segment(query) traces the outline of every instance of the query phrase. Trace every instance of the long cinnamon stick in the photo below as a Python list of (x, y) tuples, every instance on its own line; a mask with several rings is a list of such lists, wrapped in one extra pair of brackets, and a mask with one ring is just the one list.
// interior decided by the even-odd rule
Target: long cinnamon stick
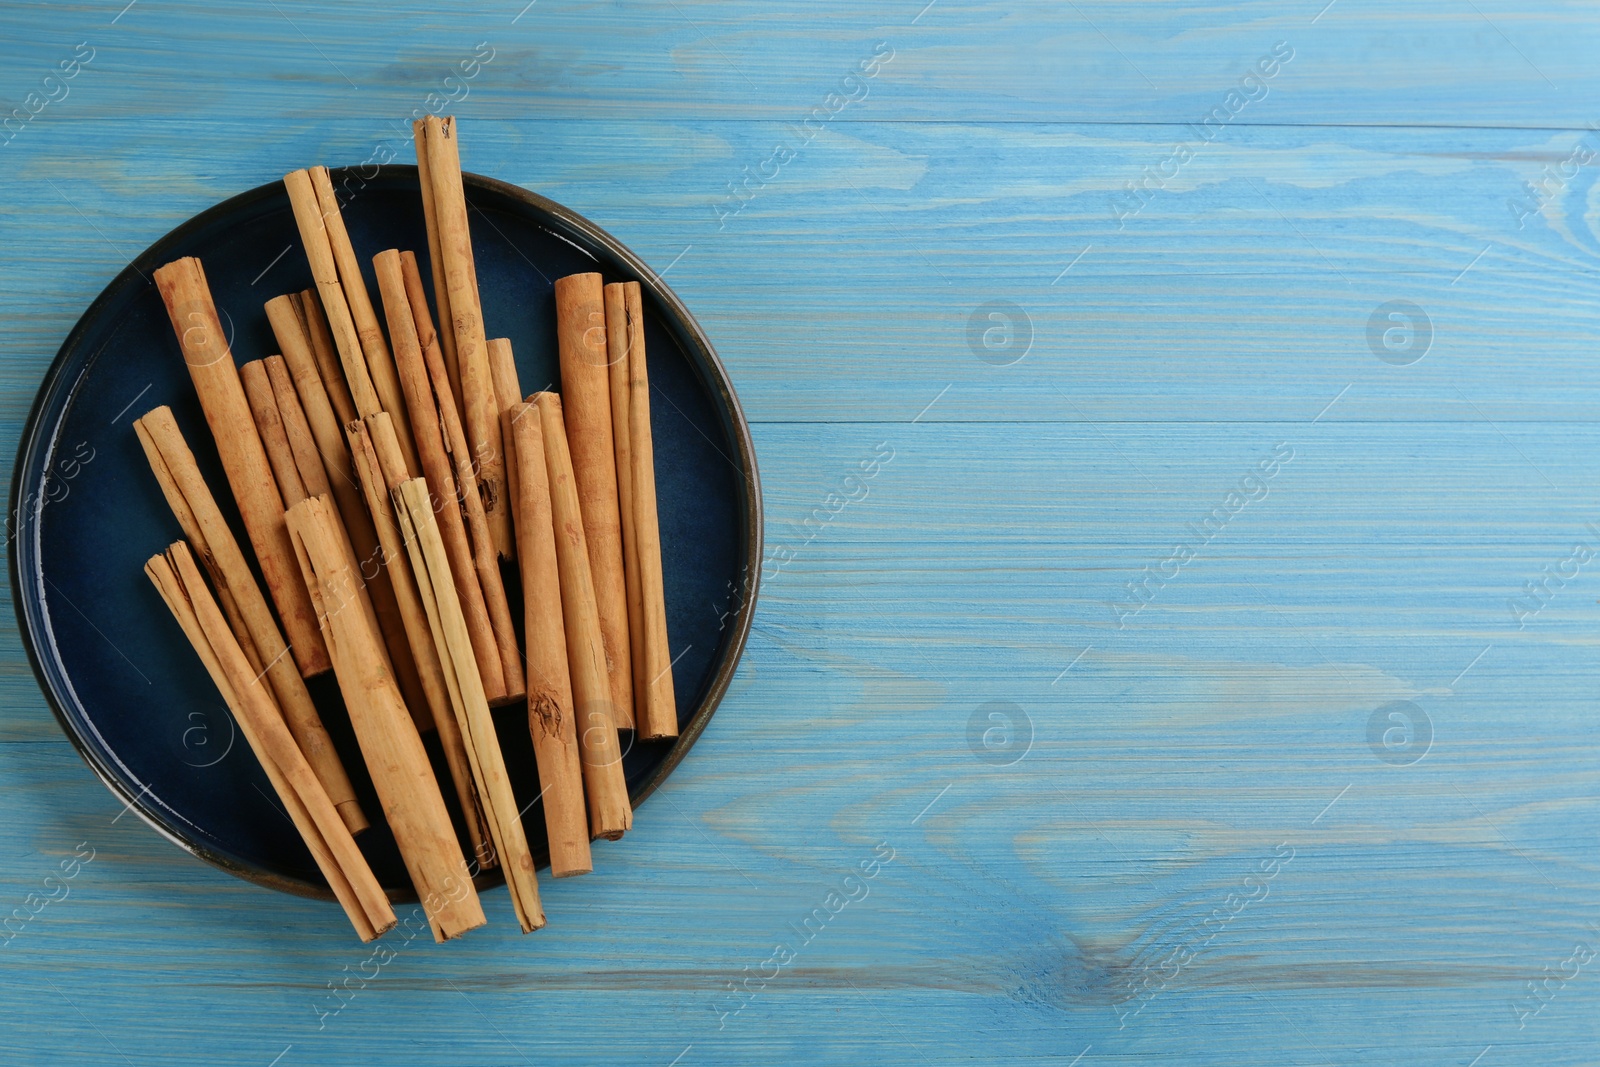
[(347, 774), (295, 665), (272, 613), (231, 530), (205, 482), (170, 409), (162, 405), (135, 421), (134, 428), (162, 492), (213, 580), (229, 623), (255, 674), (264, 674), (273, 690), (280, 713), (350, 831), (356, 834), (368, 826)]
[(237, 641), (219, 621), (217, 610), (183, 542), (176, 542), (165, 555), (152, 556), (145, 569), (203, 663), (319, 867), (363, 942), (395, 926), (396, 919), (383, 891), (315, 775), (288, 734)]
[[(385, 644), (406, 702), (420, 731), (433, 727), (418, 667), (411, 654), (400, 610), (371, 515), (354, 478), (350, 455), (309, 337), (300, 305), (290, 294), (267, 302), (268, 317), (285, 355), (265, 359), (285, 430), (306, 492), (310, 496), (331, 493), (376, 610)], [(308, 454), (301, 427), (308, 427), (317, 454)], [(284, 386), (285, 368), (295, 384), (292, 390)]]
[[(424, 465), (451, 560), (452, 573), (467, 617), (480, 672), (492, 706), (521, 699), (526, 686), (510, 610), (463, 428), (456, 414), (414, 258), (408, 253), (383, 253), (375, 259), (382, 293), (408, 398), (415, 411), (433, 411), (440, 434), (437, 448), (430, 430), (419, 430)], [(437, 502), (455, 500), (459, 493), (462, 525)], [(485, 637), (491, 639), (498, 666), (491, 662)], [(413, 313), (409, 330), (404, 320), (406, 303)], [(415, 358), (410, 342), (415, 335), (420, 359)], [(477, 599), (481, 598), (484, 616), (477, 616)], [(472, 589), (469, 576), (475, 576), (477, 589)], [(418, 414), (413, 422), (420, 422), (426, 414)]]
[[(448, 324), (453, 323), (443, 259), (441, 252), (436, 210), (426, 144), (426, 123), (422, 118), (413, 122), (414, 139), (427, 236), (432, 280), (439, 321)], [(447, 328), (438, 338), (457, 407), (458, 417), (465, 418), (459, 406), (461, 391), (453, 328)]]
[(403, 483), (398, 494), (410, 524), (407, 541), (423, 599), (447, 675), (455, 681), (449, 689), (456, 718), (472, 764), (473, 774), (517, 915), (524, 934), (545, 925), (533, 861), (482, 686), (438, 531), (426, 482), (419, 478)]
[(517, 404), (505, 413), (509, 457), (515, 456), (520, 485), (516, 494), (520, 509), (515, 522), (523, 587), (527, 661), (528, 716), (543, 799), (552, 876), (560, 878), (592, 871), (592, 859), (570, 679), (554, 528), (540, 415), (532, 404)]
[[(514, 533), (515, 521), (519, 514), (519, 478), (516, 452), (509, 427), (509, 414), (512, 408), (521, 406), (523, 396), (510, 340), (506, 338), (496, 338), (486, 341), (492, 382), (497, 406), (496, 417), (500, 423), (505, 465), (510, 518)], [(516, 558), (520, 556), (520, 548), (516, 548)]]
[(628, 348), (630, 343), (630, 332), (627, 327), (624, 295), (616, 284), (606, 285), (604, 293), (609, 361), (608, 372), (620, 524), (622, 537), (629, 634), (630, 667), (633, 684), (633, 712), (636, 725), (642, 730), (645, 723), (648, 698), (648, 649), (644, 634), (643, 607), (634, 521), (632, 482), (632, 450), (630, 441)]
[(285, 176), (283, 180), (321, 302), (356, 413), (364, 417), (383, 408), (374, 384), (340, 277), (325, 217), (310, 172), (298, 169)]
[(342, 424), (356, 418), (357, 414), (330, 326), (315, 288), (289, 295), (304, 328), (318, 372), (333, 408)]
[(239, 366), (240, 376), (255, 424), (268, 458), (285, 506), (289, 508), (307, 496), (305, 487), (300, 477), (294, 455), (285, 431), (264, 363), (260, 359)]
[(302, 675), (309, 676), (328, 670), (331, 664), (305, 589), (298, 578), (283, 516), (284, 508), (228, 346), (199, 260), (191, 257), (172, 262), (155, 271), (155, 279), (166, 306), (230, 486), (272, 598), (284, 626), (295, 661)]
[(472, 851), (481, 869), (495, 865), (493, 849), (485, 847), (488, 834), (469, 759), (454, 716), (440, 655), (434, 641), (401, 529), (396, 520), (391, 496), (392, 488), (406, 480), (403, 457), (388, 414), (381, 413), (364, 422), (351, 422), (349, 433), (355, 465), (366, 501), (376, 522), (389, 572), (404, 620), (406, 635), (419, 671), (432, 724), (436, 726), (464, 818)]
[(499, 414), (489, 364), (463, 184), (455, 119), (451, 117), (426, 116), (424, 138), (440, 253), (444, 269), (450, 318), (443, 326), (454, 333), (464, 427), (495, 552), (501, 558), (514, 558), (515, 548), (511, 527)]
[(558, 346), (567, 430), (598, 608), (615, 717), (620, 729), (635, 727), (629, 620), (611, 407), (602, 279), (596, 272), (562, 277), (555, 282)]
[[(650, 390), (644, 338), (642, 296), (638, 281), (607, 285), (605, 291), (610, 345), (613, 423), (617, 436), (617, 468), (625, 547), (630, 567), (637, 570), (637, 581), (629, 574), (628, 588), (634, 670), (636, 721), (639, 738), (648, 740), (676, 737), (679, 731), (667, 628), (650, 412)], [(626, 386), (620, 398), (616, 387), (620, 375)], [(636, 647), (645, 646), (642, 658)]]
[(592, 838), (618, 839), (631, 825), (631, 810), (623, 769), (598, 614), (577, 488), (563, 419), (561, 398), (546, 391), (533, 395), (539, 413), (546, 461), (568, 660)]
[(308, 171), (320, 206), (330, 247), (368, 371), (383, 409), (389, 412), (410, 470), (419, 469), (410, 423), (405, 407), (392, 356), (386, 342), (343, 219), (339, 203), (326, 167), (316, 166)]
[(335, 661), (335, 672), (358, 741), (397, 844), (437, 940), (447, 940), (486, 922), (424, 747), (400, 696), (379, 641), (376, 620), (362, 590), (354, 564), (336, 531), (331, 503), (324, 496), (307, 499), (288, 512), (287, 520), (308, 586), (314, 587), (323, 606), (322, 621)]

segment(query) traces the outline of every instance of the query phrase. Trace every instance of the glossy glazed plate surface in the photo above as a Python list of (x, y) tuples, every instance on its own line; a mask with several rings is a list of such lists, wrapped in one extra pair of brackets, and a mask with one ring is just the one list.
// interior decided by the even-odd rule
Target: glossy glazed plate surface
[[(151, 273), (172, 258), (201, 258), (237, 363), (277, 352), (262, 306), (271, 296), (311, 287), (311, 278), (283, 186), (275, 181), (197, 215), (151, 247), (110, 284), (74, 327), (47, 375), (22, 436), (12, 485), (11, 578), (19, 626), (36, 674), (62, 726), (103, 782), (149, 823), (194, 854), (245, 878), (292, 892), (327, 896), (326, 886), (210, 680), (142, 571), (144, 561), (181, 535), (145, 462), (131, 422), (156, 405), (170, 405), (242, 543), (246, 544), (203, 417)], [(524, 392), (559, 386), (552, 282), (565, 274), (599, 270), (608, 281), (638, 280), (643, 285), (665, 584), (681, 737), (675, 742), (633, 743), (624, 757), (630, 792), (637, 804), (671, 772), (713, 713), (741, 654), (753, 609), (761, 540), (760, 495), (748, 429), (723, 369), (695, 320), (653, 272), (608, 234), (561, 206), (511, 185), (467, 174), (466, 187), (487, 334), (511, 338)], [(427, 244), (414, 166), (332, 172), (347, 201), (343, 214), (374, 295), (371, 256), (388, 247), (415, 250), (428, 279)], [(358, 839), (383, 884), (399, 898), (411, 892), (330, 673), (309, 683), (374, 826)], [(497, 727), (535, 855), (545, 854), (544, 822), (525, 708), (520, 704), (495, 711)], [(427, 737), (447, 802), (460, 818), (436, 742)], [(513, 614), (522, 622), (513, 580)]]

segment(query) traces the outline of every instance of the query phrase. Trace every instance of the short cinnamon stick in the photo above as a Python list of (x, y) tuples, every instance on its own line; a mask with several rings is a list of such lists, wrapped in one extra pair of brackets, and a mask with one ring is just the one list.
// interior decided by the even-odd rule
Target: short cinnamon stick
[(332, 506), (326, 497), (308, 498), (288, 512), (287, 520), (308, 586), (313, 586), (323, 606), (322, 621), (335, 662), (335, 672), (358, 741), (397, 844), (437, 940), (447, 940), (486, 922), (424, 747), (403, 702), (380, 645), (377, 624), (351, 559), (335, 528)]
[(273, 690), (280, 713), (351, 832), (356, 834), (368, 826), (347, 774), (300, 675), (295, 668), (280, 630), (243, 554), (207, 485), (170, 409), (164, 406), (151, 410), (134, 423), (137, 436), (166, 499), (215, 584), (233, 632), (257, 675), (264, 674)]
[(267, 455), (285, 508), (290, 507), (306, 497), (306, 491), (298, 471), (294, 455), (285, 431), (264, 363), (259, 359), (241, 365), (238, 370), (256, 428)]
[(505, 413), (509, 460), (514, 455), (520, 484), (516, 495), (520, 509), (515, 521), (523, 590), (527, 660), (528, 719), (541, 786), (552, 876), (559, 878), (591, 872), (592, 858), (570, 678), (554, 529), (540, 415), (533, 404), (517, 404)]
[(443, 264), (450, 318), (441, 325), (454, 333), (461, 408), (470, 454), (475, 465), (482, 503), (496, 555), (507, 560), (514, 557), (515, 547), (511, 527), (499, 413), (489, 363), (460, 163), (456, 121), (451, 117), (427, 116), (424, 120), (424, 141), (439, 244), (439, 257)]
[(564, 426), (561, 398), (546, 391), (533, 396), (540, 416), (549, 487), (569, 669), (592, 838), (618, 839), (631, 825), (631, 808), (626, 786), (603, 645), (579, 498)]
[[(606, 302), (611, 358), (613, 423), (618, 438), (617, 467), (626, 555), (638, 578), (628, 582), (637, 730), (640, 738), (647, 740), (677, 737), (679, 731), (667, 627), (650, 411), (650, 392), (643, 324), (642, 294), (638, 281), (606, 285)], [(619, 376), (624, 379), (626, 388), (619, 397), (617, 383)], [(636, 649), (645, 646), (642, 658)]]
[(455, 681), (450, 690), (455, 715), (472, 764), (473, 774), (518, 919), (524, 934), (545, 925), (533, 861), (482, 686), (439, 534), (426, 481), (419, 478), (403, 483), (397, 496), (409, 519), (407, 543), (447, 676)]
[(261, 439), (255, 431), (249, 407), (199, 260), (191, 257), (172, 262), (155, 271), (155, 281), (166, 306), (230, 486), (300, 672), (307, 677), (328, 670), (330, 661), (305, 589), (298, 578), (283, 516), (284, 508)]
[(358, 417), (327, 318), (316, 290), (308, 289), (296, 294), (290, 294), (304, 327), (319, 374), (334, 410), (342, 424)]
[(635, 725), (629, 622), (612, 419), (602, 279), (596, 272), (562, 277), (555, 282), (558, 348), (567, 431), (599, 613), (615, 717), (619, 728), (630, 729)]
[(145, 569), (218, 688), (257, 759), (362, 941), (369, 941), (395, 925), (396, 919), (383, 891), (315, 775), (285, 729), (238, 642), (220, 622), (218, 612), (183, 542), (176, 542), (165, 555), (152, 556)]

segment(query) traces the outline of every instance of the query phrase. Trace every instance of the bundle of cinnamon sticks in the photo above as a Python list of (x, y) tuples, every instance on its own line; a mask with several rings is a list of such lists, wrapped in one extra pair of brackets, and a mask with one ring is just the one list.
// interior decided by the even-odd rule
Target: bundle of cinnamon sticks
[[(415, 253), (387, 248), (372, 256), (379, 297), (370, 294), (326, 168), (293, 171), (284, 180), (315, 288), (270, 299), (263, 309), (281, 353), (236, 365), (198, 259), (177, 259), (154, 273), (249, 543), (237, 541), (171, 410), (160, 406), (135, 421), (137, 435), (184, 538), (150, 559), (145, 571), (210, 674), (359, 937), (369, 941), (396, 923), (390, 904), (355, 839), (370, 821), (303, 679), (332, 669), (371, 785), (438, 941), (485, 924), (474, 875), (499, 866), (524, 933), (545, 925), (532, 854), (491, 708), (526, 703), (554, 877), (592, 871), (591, 840), (621, 838), (633, 820), (621, 756), (627, 739), (670, 740), (679, 732), (661, 565), (641, 286), (586, 273), (555, 282), (561, 391), (522, 395), (510, 341), (486, 337), (454, 119), (430, 117), (414, 125), (435, 319)], [(442, 788), (428, 757), (426, 734), (433, 734), (452, 780)], [(510, 610), (518, 580), (524, 609), (520, 629)]]

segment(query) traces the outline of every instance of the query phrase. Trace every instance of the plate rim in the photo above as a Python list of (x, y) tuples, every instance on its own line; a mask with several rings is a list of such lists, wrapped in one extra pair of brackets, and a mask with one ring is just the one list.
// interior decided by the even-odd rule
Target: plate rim
[[(42, 443), (40, 433), (46, 402), (60, 394), (65, 383), (69, 400), (77, 384), (63, 382), (65, 371), (78, 355), (85, 333), (112, 298), (137, 279), (144, 280), (171, 255), (164, 251), (215, 220), (281, 192), (281, 179), (242, 191), (195, 213), (151, 243), (110, 280), (77, 319), (43, 375), (20, 431), (8, 496), (7, 571), (19, 637), (36, 683), (64, 735), (102, 784), (128, 809), (163, 837), (209, 865), (253, 884), (309, 899), (335, 901), (328, 887), (245, 864), (186, 836), (143, 797), (147, 791), (132, 794), (98, 753), (92, 750), (65, 712), (40, 651), (41, 634), (36, 634), (21, 572), (22, 540), (39, 532), (34, 512), (24, 517), (18, 505), (23, 484)], [(542, 213), (579, 238), (586, 253), (595, 254), (595, 246), (619, 260), (672, 316), (688, 335), (691, 358), (721, 401), (742, 467), (740, 514), (745, 563), (740, 602), (734, 614), (732, 631), (705, 695), (663, 760), (629, 797), (635, 811), (671, 775), (704, 731), (729, 688), (746, 648), (759, 592), (764, 544), (764, 518), (759, 474), (750, 426), (726, 369), (703, 327), (658, 273), (608, 231), (575, 210), (514, 183), (463, 170), (465, 187), (502, 196)], [(386, 178), (416, 180), (416, 165), (390, 164), (328, 168), (333, 181), (355, 173), (362, 186)], [(504, 875), (497, 867), (473, 878), (479, 890), (503, 884)], [(396, 904), (417, 901), (414, 891), (388, 892)]]

